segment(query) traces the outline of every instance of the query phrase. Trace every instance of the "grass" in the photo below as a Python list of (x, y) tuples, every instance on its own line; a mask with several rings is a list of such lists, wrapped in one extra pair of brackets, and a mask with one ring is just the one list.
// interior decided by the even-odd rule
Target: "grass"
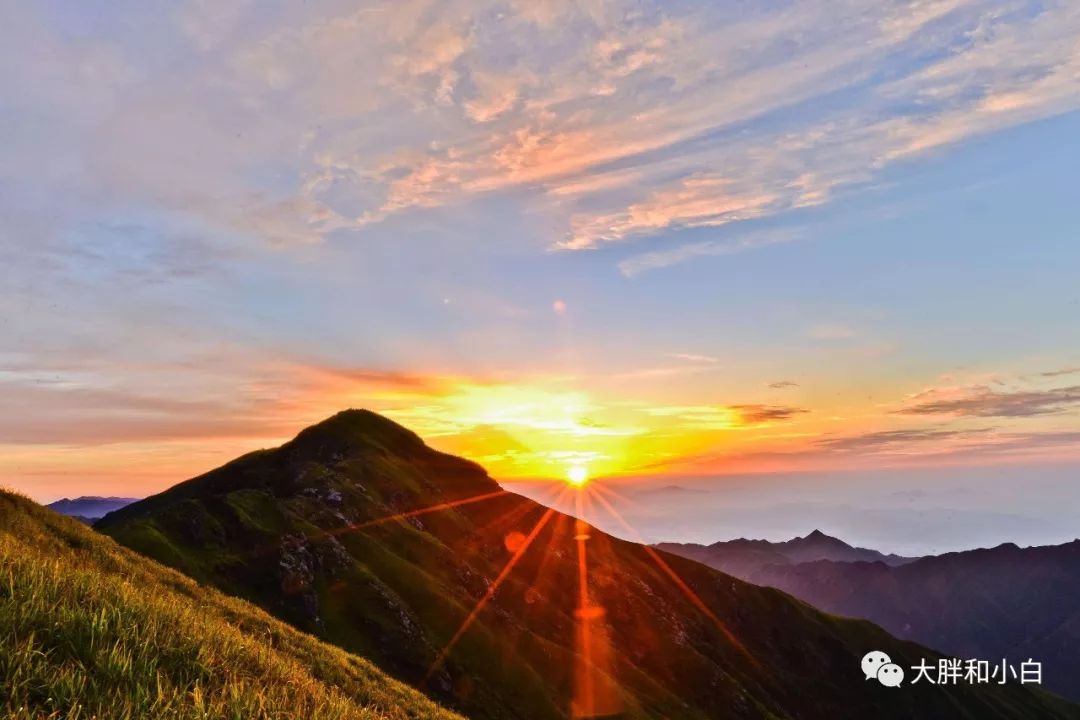
[(289, 627), (246, 602), (230, 598), (125, 549), (74, 520), (56, 514), (15, 494), (0, 491), (0, 715), (17, 720), (53, 718), (67, 720), (168, 718), (172, 720), (303, 718), (310, 720), (430, 720), (460, 718), (386, 675), (368, 662)]

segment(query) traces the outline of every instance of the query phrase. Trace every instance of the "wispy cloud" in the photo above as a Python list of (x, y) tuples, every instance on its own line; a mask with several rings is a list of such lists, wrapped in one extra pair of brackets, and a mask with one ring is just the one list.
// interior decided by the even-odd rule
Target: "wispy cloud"
[[(678, 187), (658, 191), (648, 198), (610, 215), (581, 214), (572, 218), (573, 230), (570, 238), (557, 244), (558, 248), (571, 250), (588, 249), (605, 242), (619, 241), (638, 234), (652, 234), (671, 229), (714, 227), (762, 216), (777, 205), (778, 197), (768, 194), (749, 194), (740, 192), (737, 183), (721, 177), (695, 176), (682, 180)], [(699, 245), (696, 254), (728, 254), (731, 248), (720, 248), (714, 244), (710, 253), (709, 244)]]
[(990, 458), (1001, 460), (1022, 460), (1045, 459), (1074, 456), (1080, 448), (1080, 432), (1068, 431), (1044, 431), (1022, 432), (990, 428), (958, 429), (931, 428), (872, 432), (822, 439), (816, 443), (817, 450), (832, 455), (900, 463), (951, 462), (985, 462)]
[(671, 266), (701, 256), (733, 255), (757, 248), (793, 240), (800, 235), (794, 231), (774, 231), (753, 233), (734, 239), (697, 242), (683, 245), (669, 250), (653, 251), (632, 256), (620, 262), (618, 266), (623, 275), (632, 278), (651, 271)]
[(676, 418), (688, 428), (735, 429), (742, 427), (762, 425), (790, 420), (810, 411), (804, 408), (786, 406), (755, 404), (734, 404), (730, 405), (668, 406), (653, 407), (646, 410), (649, 415)]
[[(867, 181), (887, 164), (971, 137), (1080, 107), (1080, 61), (1076, 49), (1080, 10), (1071, 2), (1014, 3), (1009, 0), (919, 0), (881, 4), (813, 0), (778, 6), (664, 5), (610, 0), (586, 5), (412, 0), (348, 12), (309, 3), (272, 16), (253, 3), (228, 3), (210, 12), (203, 3), (181, 5), (175, 17), (151, 18), (139, 23), (178, 59), (164, 67), (150, 61), (135, 38), (119, 33), (69, 43), (28, 5), (9, 16), (2, 44), (10, 58), (33, 57), (21, 82), (2, 86), (6, 101), (46, 121), (19, 125), (20, 142), (6, 145), (0, 170), (8, 180), (27, 176), (28, 162), (67, 191), (108, 203), (146, 202), (274, 243), (309, 242), (343, 231), (356, 232), (403, 214), (467, 202), (481, 195), (516, 188), (554, 217), (550, 246), (573, 250), (693, 228), (723, 226), (828, 201), (837, 188)], [(630, 276), (697, 256), (727, 254), (760, 244), (752, 239), (689, 244), (623, 261), (622, 271)], [(45, 140), (61, 135), (72, 140), (66, 145)]]
[(741, 420), (746, 423), (755, 424), (792, 419), (798, 415), (810, 412), (806, 409), (797, 407), (752, 404), (748, 405), (734, 405), (729, 407), (739, 413)]
[(1039, 374), (1041, 377), (1048, 378), (1052, 378), (1070, 375), (1080, 373), (1080, 367), (1069, 367), (1051, 371), (1046, 371)]
[(757, 449), (717, 450), (662, 459), (655, 466), (674, 472), (705, 473), (751, 471), (766, 468), (777, 472), (819, 469), (947, 466), (953, 464), (974, 465), (992, 462), (1025, 462), (1055, 460), (1075, 460), (1080, 452), (1080, 431), (1046, 431), (1018, 432), (991, 428), (955, 429), (936, 427), (868, 431), (823, 436), (803, 442)]
[(898, 409), (896, 413), (910, 415), (952, 415), (956, 416), (1018, 418), (1058, 413), (1080, 405), (1080, 385), (1046, 390), (1031, 390), (999, 391), (986, 386), (970, 386), (950, 388), (931, 388), (910, 397), (902, 408)]
[(667, 356), (676, 359), (691, 363), (699, 363), (714, 364), (720, 362), (720, 359), (714, 356), (694, 353), (667, 353)]
[(905, 429), (880, 431), (836, 437), (826, 437), (816, 442), (817, 447), (830, 451), (863, 453), (868, 452), (910, 452), (914, 450), (920, 453), (927, 452), (927, 445), (932, 445), (940, 451), (944, 441), (965, 441), (985, 435), (991, 429), (963, 430), (941, 429)]

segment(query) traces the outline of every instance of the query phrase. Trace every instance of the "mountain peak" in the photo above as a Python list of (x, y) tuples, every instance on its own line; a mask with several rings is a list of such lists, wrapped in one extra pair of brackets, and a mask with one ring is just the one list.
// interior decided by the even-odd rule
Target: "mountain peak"
[(352, 450), (378, 447), (395, 454), (412, 455), (427, 449), (422, 439), (413, 432), (384, 416), (366, 409), (346, 409), (300, 432), (289, 445), (297, 449), (309, 449), (346, 453)]
[(802, 545), (823, 546), (831, 546), (847, 548), (850, 547), (847, 543), (840, 539), (825, 533), (818, 529), (815, 529), (804, 537), (797, 537), (787, 542), (793, 547)]
[[(458, 498), (494, 493), (501, 488), (481, 467), (468, 460), (440, 452), (430, 447), (416, 434), (384, 416), (365, 409), (347, 409), (305, 429), (280, 447), (255, 451), (173, 487), (167, 491), (108, 513), (94, 525), (100, 529), (111, 528), (148, 512), (195, 513), (176, 520), (197, 535), (214, 524), (206, 520), (207, 507), (238, 491), (263, 493), (263, 503), (288, 503), (300, 497), (315, 501), (342, 524), (397, 505), (419, 507)], [(259, 512), (272, 512), (265, 506)], [(427, 480), (416, 482), (421, 475)]]

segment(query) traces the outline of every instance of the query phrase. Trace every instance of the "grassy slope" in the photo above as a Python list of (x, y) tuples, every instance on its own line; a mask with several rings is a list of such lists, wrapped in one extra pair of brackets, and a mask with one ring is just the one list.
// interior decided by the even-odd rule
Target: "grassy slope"
[(19, 496), (0, 491), (0, 714), (7, 718), (128, 719), (292, 718), (358, 720), (448, 719), (458, 717), (380, 672), (369, 663), (299, 632), (246, 603), (199, 585), (180, 574), (121, 547), (73, 519), (58, 515)]

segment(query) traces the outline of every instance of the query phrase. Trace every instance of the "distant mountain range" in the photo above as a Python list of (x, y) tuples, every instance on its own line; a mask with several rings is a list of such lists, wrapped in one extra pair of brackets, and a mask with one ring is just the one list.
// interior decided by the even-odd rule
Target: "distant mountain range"
[(113, 511), (135, 502), (138, 498), (87, 496), (82, 496), (74, 499), (64, 498), (46, 506), (61, 514), (78, 518), (85, 522), (96, 520)]
[(1057, 546), (1020, 548), (1013, 544), (915, 559), (890, 556), (852, 546), (816, 531), (809, 536), (782, 543), (739, 540), (708, 545), (660, 544), (661, 548), (705, 563), (756, 584), (780, 588), (827, 612), (871, 620), (901, 638), (910, 639), (958, 657), (999, 661), (1005, 657), (1019, 662), (1031, 658), (1042, 662), (1046, 687), (1080, 701), (1080, 540)]
[(206, 474), (107, 515), (95, 527), (125, 545), (218, 588), (251, 601), (301, 629), (375, 662), (379, 667), (476, 720), (562, 720), (566, 717), (832, 720), (836, 718), (919, 719), (1080, 718), (1080, 709), (1028, 686), (909, 686), (899, 691), (865, 681), (858, 662), (868, 650), (882, 650), (903, 666), (938, 657), (933, 651), (894, 638), (869, 622), (832, 617), (777, 591), (753, 586), (693, 561), (612, 537), (568, 516), (501, 489), (479, 465), (435, 451), (406, 429), (368, 411), (346, 411), (306, 430), (280, 448), (251, 453)]
[(729, 541), (722, 541), (709, 545), (670, 543), (660, 543), (655, 547), (693, 559), (740, 578), (748, 579), (763, 567), (774, 565), (784, 566), (822, 560), (841, 562), (881, 562), (891, 566), (896, 566), (911, 562), (914, 558), (882, 553), (875, 550), (852, 546), (819, 530), (815, 530), (804, 537), (798, 537), (782, 542), (741, 538)]

